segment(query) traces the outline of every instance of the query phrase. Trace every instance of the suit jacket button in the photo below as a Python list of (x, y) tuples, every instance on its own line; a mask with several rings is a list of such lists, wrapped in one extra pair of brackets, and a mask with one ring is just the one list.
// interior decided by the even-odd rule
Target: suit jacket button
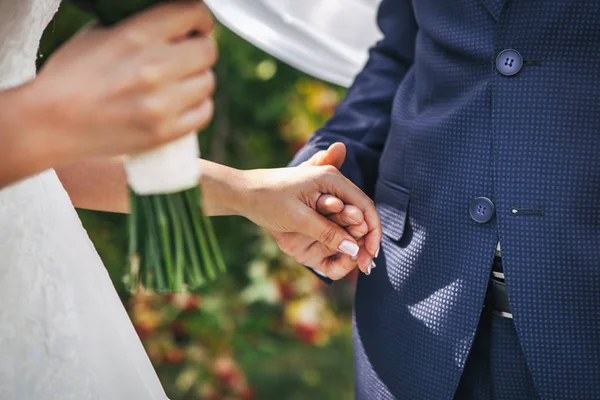
[(517, 74), (521, 69), (523, 65), (523, 59), (520, 53), (515, 50), (508, 49), (499, 53), (496, 60), (496, 66), (499, 72), (503, 75), (507, 76), (511, 76)]
[(495, 206), (493, 202), (489, 199), (485, 197), (479, 197), (474, 199), (471, 203), (469, 207), (469, 211), (471, 218), (475, 221), (479, 223), (486, 223), (490, 221), (494, 218), (495, 214)]

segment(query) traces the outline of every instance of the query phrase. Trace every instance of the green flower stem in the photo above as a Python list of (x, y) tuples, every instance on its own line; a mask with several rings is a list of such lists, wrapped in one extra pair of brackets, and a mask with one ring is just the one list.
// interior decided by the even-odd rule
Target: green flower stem
[(204, 262), (205, 272), (210, 281), (216, 279), (216, 272), (214, 268), (214, 264), (211, 259), (211, 254), (209, 246), (200, 223), (198, 220), (198, 206), (200, 198), (197, 191), (192, 192), (188, 191), (186, 194), (186, 199), (183, 201), (186, 203), (189, 214), (195, 216), (192, 219), (192, 223), (196, 237), (196, 241), (201, 249), (201, 256)]
[[(193, 232), (191, 225), (191, 219), (185, 214), (177, 214), (172, 210), (173, 215), (178, 215), (183, 232), (183, 237), (185, 241), (185, 245), (188, 264), (187, 270), (191, 288), (199, 287), (206, 282), (202, 272), (201, 265), (197, 252), (193, 250), (196, 248), (194, 241)], [(172, 199), (169, 203), (171, 209), (174, 210), (178, 207), (181, 209), (185, 209), (181, 203), (180, 198)]]
[[(160, 235), (158, 238), (160, 242), (161, 246), (158, 248), (162, 250), (162, 257), (159, 258), (162, 261), (169, 277), (169, 281), (165, 286), (165, 281), (161, 282), (162, 278), (160, 272), (162, 268), (157, 268), (156, 278), (158, 287), (160, 288), (166, 286), (171, 290), (180, 292), (181, 288), (178, 283), (182, 281), (177, 279), (176, 278), (176, 272), (173, 264), (176, 257), (171, 246), (171, 241), (170, 236), (172, 232), (176, 238), (178, 232), (175, 230), (170, 233), (169, 225), (169, 221), (162, 204), (162, 196), (152, 196), (148, 198), (154, 207), (155, 213), (153, 217), (157, 223), (157, 231)], [(171, 276), (175, 276), (175, 279), (170, 280)]]
[(160, 240), (157, 233), (160, 229), (155, 216), (156, 211), (153, 206), (151, 195), (140, 198), (143, 205), (144, 217), (147, 222), (147, 229), (146, 234), (148, 238), (145, 244), (148, 248), (148, 253), (149, 257), (147, 266), (145, 267), (146, 283), (143, 285), (147, 288), (156, 288), (160, 293), (171, 289), (172, 271), (161, 262), (160, 245)]
[(226, 265), (223, 258), (214, 230), (211, 220), (200, 210), (203, 225), (205, 229), (209, 242), (215, 262), (217, 265), (218, 271), (222, 273), (226, 272)]
[(130, 239), (130, 275), (128, 280), (131, 290), (136, 290), (141, 282), (146, 289), (161, 292), (178, 292), (199, 287), (209, 280), (215, 280), (219, 272), (224, 272), (225, 267), (211, 223), (201, 210), (199, 187), (178, 193), (163, 195), (139, 196), (132, 193), (131, 218), (129, 223)]
[[(182, 290), (184, 285), (184, 277), (185, 255), (183, 243), (183, 237), (184, 233), (180, 225), (179, 216), (176, 210), (172, 205), (173, 200), (171, 195), (163, 195), (159, 197), (164, 203), (167, 210), (171, 228), (172, 228), (171, 240), (174, 244), (174, 252), (173, 256), (174, 262), (174, 289), (177, 293)], [(166, 238), (163, 240), (167, 240), (170, 238)]]
[(131, 267), (131, 272), (126, 283), (133, 292), (140, 284), (139, 275), (140, 277), (140, 254), (138, 254), (138, 241), (137, 243), (138, 236), (136, 233), (138, 226), (141, 222), (138, 217), (137, 204), (134, 200), (134, 196), (130, 192), (130, 217), (128, 220), (129, 246), (129, 252), (128, 254)]
[(214, 261), (212, 264), (216, 264), (219, 272), (225, 272), (225, 262), (223, 259), (212, 224), (211, 220), (204, 213), (201, 207), (197, 207), (201, 202), (202, 196), (202, 192), (199, 188), (195, 193), (188, 193), (187, 199), (188, 201), (188, 206), (193, 214), (200, 214), (200, 227), (203, 228), (205, 236), (208, 241), (208, 247), (212, 254)]

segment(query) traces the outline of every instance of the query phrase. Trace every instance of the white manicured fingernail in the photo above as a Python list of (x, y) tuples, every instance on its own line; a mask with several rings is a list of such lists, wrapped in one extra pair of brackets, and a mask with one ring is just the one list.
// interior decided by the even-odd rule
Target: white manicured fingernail
[(376, 258), (378, 258), (380, 250), (380, 248), (379, 246), (376, 252), (375, 257)]
[(376, 267), (376, 264), (373, 260), (371, 263), (371, 267), (374, 268)]
[(325, 274), (315, 269), (313, 269), (314, 272), (321, 276), (325, 278), (328, 278)]
[(366, 275), (370, 275), (371, 273), (372, 268), (371, 264), (368, 268)]
[(344, 253), (353, 257), (358, 255), (359, 250), (359, 246), (356, 244), (351, 242), (351, 241), (346, 240), (342, 242), (343, 243), (339, 246), (339, 250), (343, 253)]

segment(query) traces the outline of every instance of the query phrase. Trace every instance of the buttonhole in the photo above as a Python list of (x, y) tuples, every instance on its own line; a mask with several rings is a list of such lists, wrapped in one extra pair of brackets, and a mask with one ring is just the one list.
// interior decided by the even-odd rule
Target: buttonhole
[(536, 66), (541, 65), (542, 60), (525, 60), (523, 61), (524, 65), (531, 66)]
[(510, 210), (510, 215), (515, 216), (536, 215), (543, 215), (543, 209), (537, 208), (522, 208), (512, 207)]

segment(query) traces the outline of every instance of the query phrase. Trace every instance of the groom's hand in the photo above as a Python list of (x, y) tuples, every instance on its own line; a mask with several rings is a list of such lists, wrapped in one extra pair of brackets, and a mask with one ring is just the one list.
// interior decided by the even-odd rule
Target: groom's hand
[(348, 233), (356, 239), (362, 239), (369, 231), (368, 225), (362, 212), (358, 207), (351, 205), (347, 205), (337, 197), (328, 194), (324, 194), (319, 199), (316, 206), (316, 210), (321, 214), (325, 216), (330, 220), (340, 226), (345, 228)]
[[(358, 240), (361, 247), (359, 253), (355, 258), (333, 252), (312, 239), (300, 234), (271, 232), (284, 252), (295, 258), (298, 262), (311, 268), (320, 274), (335, 280), (341, 279), (356, 268), (357, 264), (364, 273), (369, 274), (374, 266), (373, 258), (378, 252), (381, 239), (381, 235), (378, 227), (368, 227), (363, 214), (358, 208), (351, 205), (346, 205), (335, 196), (324, 194), (319, 198), (316, 207), (317, 211), (348, 231), (354, 237)], [(302, 165), (317, 166), (330, 165), (339, 169), (344, 161), (346, 153), (345, 145), (337, 142), (326, 151), (320, 151)]]
[[(341, 279), (357, 268), (359, 256), (353, 257), (333, 251), (328, 247), (310, 237), (297, 233), (286, 233), (270, 231), (278, 243), (282, 251), (291, 256), (298, 262), (312, 269), (321, 275), (334, 280)], [(362, 211), (356, 207), (345, 205), (339, 198), (329, 195), (322, 195), (317, 202), (316, 209), (317, 211), (345, 229), (356, 239), (359, 246), (364, 247), (364, 237), (368, 230)], [(371, 262), (371, 258), (368, 254), (362, 262), (361, 270), (366, 274), (370, 274), (371, 269), (376, 265)]]
[[(337, 201), (343, 205), (342, 201), (328, 194), (325, 194), (321, 196), (317, 205), (317, 211), (326, 216), (332, 221), (345, 228), (351, 235), (357, 239), (361, 239), (365, 236), (365, 245), (363, 249), (366, 252), (365, 259), (370, 255), (377, 257), (381, 239), (381, 235), (369, 234), (374, 227), (369, 227), (362, 212), (356, 206), (345, 204), (342, 213), (329, 205)], [(301, 165), (313, 166), (333, 166), (339, 170), (343, 165), (346, 155), (346, 146), (342, 143), (338, 142), (333, 144), (326, 150), (319, 151), (308, 160)], [(372, 260), (369, 265), (375, 266)], [(360, 261), (358, 265), (363, 265)]]

